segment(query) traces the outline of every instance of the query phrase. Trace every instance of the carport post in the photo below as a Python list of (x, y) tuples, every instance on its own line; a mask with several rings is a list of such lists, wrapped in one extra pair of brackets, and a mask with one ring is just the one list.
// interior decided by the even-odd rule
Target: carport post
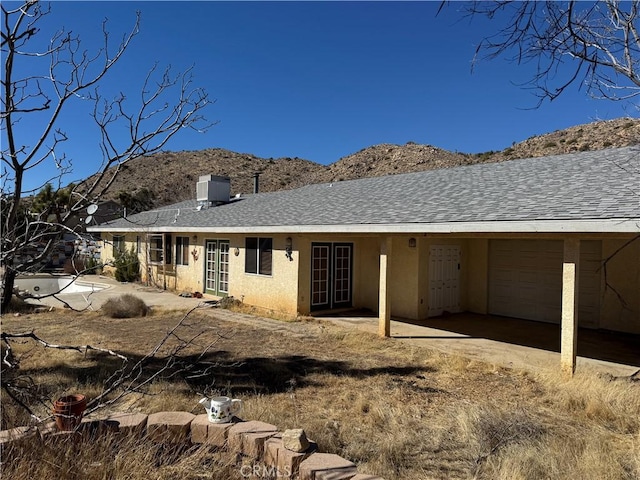
[(390, 291), (388, 287), (390, 276), (389, 260), (392, 250), (392, 238), (388, 237), (381, 242), (380, 253), (379, 303), (379, 327), (378, 331), (380, 336), (385, 337), (390, 337)]
[(564, 240), (564, 245), (562, 279), (563, 283), (562, 288), (561, 345), (561, 368), (564, 374), (572, 377), (575, 371), (576, 362), (578, 324), (578, 297), (579, 287), (578, 283), (579, 275), (580, 239), (571, 238)]

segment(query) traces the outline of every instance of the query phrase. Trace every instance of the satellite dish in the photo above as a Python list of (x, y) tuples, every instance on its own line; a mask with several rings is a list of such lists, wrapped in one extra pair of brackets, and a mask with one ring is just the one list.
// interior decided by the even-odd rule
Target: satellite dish
[(92, 204), (87, 207), (87, 212), (89, 215), (93, 215), (98, 209), (98, 205), (94, 204)]

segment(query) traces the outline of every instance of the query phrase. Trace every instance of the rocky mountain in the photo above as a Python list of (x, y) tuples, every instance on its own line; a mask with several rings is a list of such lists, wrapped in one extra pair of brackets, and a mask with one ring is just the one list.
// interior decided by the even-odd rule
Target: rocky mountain
[(133, 194), (143, 189), (153, 192), (155, 207), (195, 197), (195, 185), (200, 175), (212, 174), (230, 176), (232, 193), (252, 193), (254, 173), (260, 173), (260, 192), (295, 188), (308, 184), (403, 173), (485, 162), (505, 161), (519, 158), (536, 157), (578, 151), (594, 150), (640, 144), (640, 119), (622, 118), (615, 120), (595, 122), (532, 137), (502, 150), (472, 154), (447, 151), (434, 146), (417, 144), (410, 142), (404, 145), (383, 144), (372, 146), (342, 158), (328, 166), (298, 158), (264, 159), (251, 154), (239, 153), (217, 148), (198, 151), (164, 152), (134, 160), (126, 164), (111, 189), (108, 198), (117, 200), (121, 192)]

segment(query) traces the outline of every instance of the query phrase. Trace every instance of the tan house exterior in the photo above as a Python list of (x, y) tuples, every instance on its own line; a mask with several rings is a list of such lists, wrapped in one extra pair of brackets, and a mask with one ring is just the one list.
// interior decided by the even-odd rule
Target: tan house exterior
[(630, 147), (479, 165), (309, 186), (294, 190), (243, 196), (217, 202), (192, 200), (90, 228), (104, 238), (103, 261), (113, 259), (113, 245), (137, 248), (143, 268), (143, 277), (166, 289), (235, 297), (245, 303), (294, 315), (350, 309), (367, 309), (379, 314), (381, 335), (389, 335), (389, 318), (420, 320), (449, 313), (471, 312), (561, 324), (563, 367), (571, 372), (575, 367), (576, 326), (640, 334), (640, 173), (640, 148)]

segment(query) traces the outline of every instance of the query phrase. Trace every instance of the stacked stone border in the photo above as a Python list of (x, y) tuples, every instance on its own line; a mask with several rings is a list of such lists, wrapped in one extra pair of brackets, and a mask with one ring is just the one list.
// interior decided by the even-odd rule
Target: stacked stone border
[[(103, 418), (84, 418), (78, 432), (104, 430), (120, 434), (137, 435), (145, 435), (154, 442), (177, 444), (201, 444), (235, 453), (242, 476), (250, 479), (267, 478), (298, 480), (385, 480), (380, 477), (359, 473), (355, 464), (337, 455), (318, 452), (316, 443), (310, 442), (310, 447), (304, 452), (298, 453), (285, 448), (282, 438), (283, 434), (276, 426), (260, 421), (244, 421), (235, 417), (232, 423), (220, 424), (210, 423), (206, 414), (197, 415), (181, 411), (148, 414), (138, 413), (115, 413)], [(24, 440), (39, 435), (43, 437), (54, 435), (72, 435), (76, 432), (58, 432), (54, 422), (35, 427), (19, 427), (9, 430), (0, 431), (0, 444), (3, 448), (12, 442)]]

